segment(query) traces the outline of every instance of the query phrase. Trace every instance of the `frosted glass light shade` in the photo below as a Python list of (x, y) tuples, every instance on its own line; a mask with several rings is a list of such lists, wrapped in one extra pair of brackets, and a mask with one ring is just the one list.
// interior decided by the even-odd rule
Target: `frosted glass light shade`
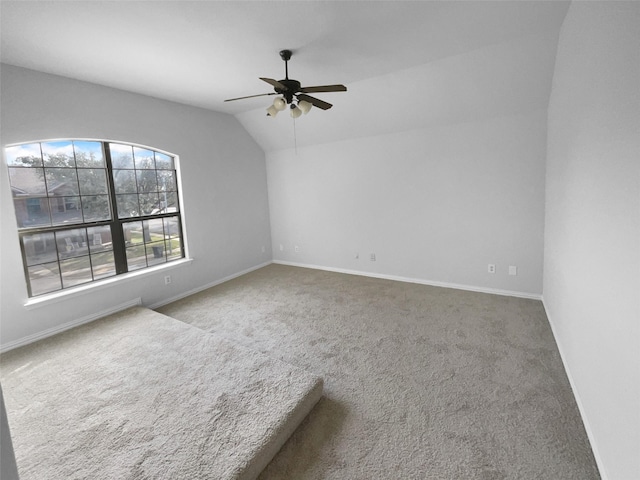
[(276, 99), (275, 97), (273, 104), (274, 108), (278, 111), (281, 111), (285, 109), (286, 105), (286, 101), (281, 97), (277, 97)]
[(291, 117), (296, 118), (300, 117), (302, 114), (302, 112), (300, 108), (298, 108), (294, 105), (292, 105), (290, 112)]
[(311, 103), (304, 100), (298, 102), (298, 108), (305, 114), (307, 114), (312, 107), (313, 106)]
[(266, 109), (267, 111), (267, 115), (273, 117), (274, 117), (277, 115), (278, 111), (274, 105), (272, 105)]

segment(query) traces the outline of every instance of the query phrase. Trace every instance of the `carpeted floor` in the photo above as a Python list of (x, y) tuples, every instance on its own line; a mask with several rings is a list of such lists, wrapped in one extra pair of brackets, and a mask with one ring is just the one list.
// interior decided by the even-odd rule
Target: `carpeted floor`
[(322, 380), (292, 365), (220, 338), (145, 308), (135, 307), (3, 354), (0, 371), (19, 472), (21, 480), (247, 480), (256, 478), (322, 395)]
[(261, 475), (260, 480), (293, 479), (564, 479), (588, 480), (599, 478), (592, 452), (541, 302), (292, 267), (274, 264), (159, 309), (168, 315), (303, 368), (324, 378), (324, 396)]

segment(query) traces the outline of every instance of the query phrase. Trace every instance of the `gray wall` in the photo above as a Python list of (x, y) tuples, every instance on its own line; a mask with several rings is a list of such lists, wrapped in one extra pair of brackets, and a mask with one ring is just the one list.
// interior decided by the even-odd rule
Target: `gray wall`
[(264, 153), (233, 116), (218, 113), (6, 65), (1, 65), (2, 125), (2, 147), (11, 143), (60, 138), (90, 138), (116, 140), (154, 147), (179, 155), (182, 175), (183, 208), (186, 213), (185, 224), (190, 256), (194, 262), (170, 270), (172, 285), (164, 286), (164, 272), (153, 273), (124, 282), (117, 282), (97, 291), (91, 290), (42, 307), (24, 308), (27, 294), (6, 165), (0, 171), (1, 201), (1, 315), (0, 334), (3, 345), (81, 318), (92, 316), (139, 297), (145, 305), (156, 304), (270, 261), (271, 251), (265, 160)]
[[(483, 120), (449, 124), (378, 136), (267, 153), (267, 165), (274, 260), (451, 286), (462, 285), (476, 290), (513, 292), (539, 298), (542, 291), (544, 198), (544, 167), (546, 151), (546, 110), (498, 116), (488, 109)], [(517, 276), (508, 276), (509, 265), (518, 266)], [(496, 274), (489, 274), (486, 267), (490, 263), (496, 265)], [(376, 253), (376, 262), (370, 261), (370, 253)]]
[(604, 479), (615, 480), (640, 479), (640, 136), (640, 2), (572, 2), (561, 32), (548, 117), (548, 159), (547, 163), (544, 282), (544, 302), (586, 423)]

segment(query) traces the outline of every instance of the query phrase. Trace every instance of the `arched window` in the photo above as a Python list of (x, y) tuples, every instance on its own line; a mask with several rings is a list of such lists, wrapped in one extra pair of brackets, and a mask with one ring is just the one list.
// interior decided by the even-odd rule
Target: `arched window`
[(123, 143), (89, 140), (55, 140), (9, 146), (5, 150), (12, 194), (17, 220), (25, 273), (30, 297), (48, 293), (183, 258), (184, 250), (178, 191), (176, 157), (156, 150)]

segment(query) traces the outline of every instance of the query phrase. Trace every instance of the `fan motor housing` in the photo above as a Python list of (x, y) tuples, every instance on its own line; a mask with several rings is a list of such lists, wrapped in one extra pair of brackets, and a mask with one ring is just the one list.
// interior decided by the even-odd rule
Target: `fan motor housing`
[(285, 89), (283, 89), (276, 87), (274, 89), (277, 93), (283, 95), (288, 103), (291, 103), (293, 99), (293, 95), (300, 90), (301, 84), (299, 81), (291, 79), (285, 79), (277, 81), (285, 87)]

